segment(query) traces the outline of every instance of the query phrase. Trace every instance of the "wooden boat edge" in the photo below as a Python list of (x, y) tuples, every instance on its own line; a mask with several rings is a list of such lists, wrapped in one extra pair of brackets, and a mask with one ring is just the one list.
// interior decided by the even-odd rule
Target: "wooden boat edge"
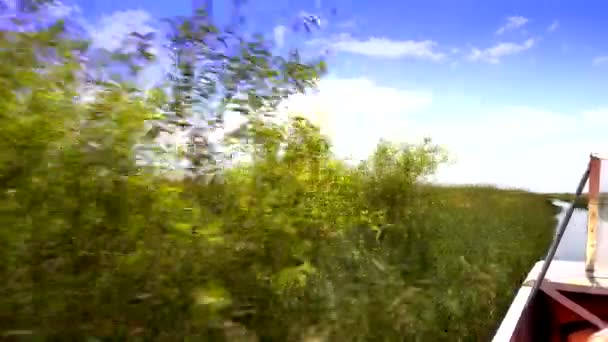
[[(585, 261), (575, 261), (553, 260), (550, 265), (544, 280), (542, 284), (558, 290), (596, 295), (608, 295), (608, 278), (604, 278), (592, 277), (585, 272)], [(544, 261), (539, 261), (532, 268), (523, 282), (509, 308), (492, 340), (494, 342), (502, 342), (513, 341), (518, 329), (523, 329), (522, 325), (526, 319), (524, 311), (527, 302), (531, 294), (533, 285), (536, 281), (537, 277), (543, 266)]]

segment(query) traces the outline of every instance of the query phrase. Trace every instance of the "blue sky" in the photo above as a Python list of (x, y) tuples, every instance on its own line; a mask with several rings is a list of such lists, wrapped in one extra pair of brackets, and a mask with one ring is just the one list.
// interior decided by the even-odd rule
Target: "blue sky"
[[(602, 132), (608, 125), (608, 43), (608, 23), (604, 19), (608, 5), (600, 1), (535, 1), (429, 0), (405, 1), (287, 0), (250, 0), (245, 9), (248, 31), (261, 31), (281, 48), (297, 45), (312, 55), (329, 49), (330, 74), (320, 83), (320, 93), (290, 101), (291, 110), (301, 112), (317, 121), (333, 141), (335, 152), (342, 157), (366, 158), (380, 138), (414, 143), (426, 135), (445, 146), (452, 157), (452, 163), (439, 170), (435, 180), (444, 183), (489, 183), (541, 191), (573, 191), (591, 151), (608, 151), (607, 141)], [(140, 0), (65, 0), (65, 5), (76, 9), (69, 16), (80, 18), (88, 27), (99, 46), (111, 45), (133, 25), (155, 30), (159, 18), (190, 13), (193, 0), (156, 1)], [(303, 12), (321, 17), (321, 29), (310, 35), (291, 31), (291, 26)], [(231, 1), (215, 0), (213, 5), (215, 18), (224, 23), (232, 12)]]

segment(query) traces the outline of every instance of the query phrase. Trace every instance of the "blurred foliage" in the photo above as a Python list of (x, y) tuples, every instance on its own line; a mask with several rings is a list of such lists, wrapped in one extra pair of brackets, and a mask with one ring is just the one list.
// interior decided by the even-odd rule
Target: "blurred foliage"
[[(78, 97), (86, 83), (82, 64), (77, 61), (87, 45), (62, 38), (61, 22), (41, 32), (0, 32), (0, 261), (0, 334), (4, 339), (19, 336), (44, 339), (194, 340), (217, 341), (486, 341), (492, 334), (528, 268), (540, 257), (553, 234), (554, 217), (551, 205), (541, 195), (488, 188), (429, 186), (421, 181), (443, 162), (445, 154), (428, 140), (418, 145), (395, 145), (382, 141), (370, 159), (354, 167), (332, 157), (329, 142), (307, 120), (295, 119), (285, 126), (251, 114), (241, 143), (251, 147), (252, 161), (222, 171), (222, 177), (206, 183), (197, 177), (171, 180), (153, 167), (138, 167), (134, 147), (149, 133), (147, 123), (157, 115), (160, 107), (183, 106), (188, 101), (141, 92), (121, 81), (96, 82), (95, 94), (87, 102)], [(310, 74), (297, 71), (280, 81), (287, 87), (298, 80), (309, 88)], [(247, 69), (256, 76), (237, 76), (250, 80), (267, 80), (277, 76)], [(249, 68), (241, 58), (232, 65)], [(251, 83), (247, 92), (261, 89)]]
[[(226, 157), (223, 151), (238, 143), (242, 147), (252, 140), (256, 131), (252, 127), (257, 120), (275, 116), (279, 105), (291, 95), (313, 88), (318, 80), (326, 71), (325, 60), (304, 61), (297, 49), (291, 50), (286, 57), (272, 53), (272, 44), (259, 34), (250, 37), (240, 32), (237, 27), (218, 28), (204, 10), (191, 17), (170, 18), (165, 20), (169, 25), (168, 50), (174, 69), (168, 74), (169, 86), (157, 88), (155, 96), (169, 101), (160, 101), (159, 110), (163, 117), (150, 122), (154, 125), (147, 136), (154, 138), (162, 132), (173, 134), (187, 131), (186, 151), (183, 156), (189, 163), (189, 175), (196, 176), (217, 172), (221, 166), (217, 163)], [(133, 36), (138, 39), (139, 54), (150, 60), (154, 57), (148, 50), (153, 35), (134, 32)], [(242, 120), (240, 126), (227, 132), (225, 122), (227, 113), (238, 114)], [(210, 141), (209, 136), (215, 131), (221, 131), (226, 135), (221, 143)]]

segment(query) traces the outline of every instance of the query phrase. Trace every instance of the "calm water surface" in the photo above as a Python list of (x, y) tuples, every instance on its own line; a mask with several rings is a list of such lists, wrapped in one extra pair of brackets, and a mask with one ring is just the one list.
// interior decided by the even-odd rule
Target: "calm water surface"
[[(581, 209), (575, 209), (575, 210), (568, 225), (556, 252), (555, 260), (584, 261), (585, 257), (585, 249), (587, 233), (587, 210)], [(566, 211), (570, 203), (556, 200), (553, 203), (561, 208), (561, 212), (557, 215), (558, 221), (557, 228), (562, 223)]]

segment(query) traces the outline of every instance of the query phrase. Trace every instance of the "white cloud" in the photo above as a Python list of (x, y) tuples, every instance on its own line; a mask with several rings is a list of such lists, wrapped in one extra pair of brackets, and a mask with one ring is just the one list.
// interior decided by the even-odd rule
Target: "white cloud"
[[(383, 138), (398, 142), (420, 142), (423, 137), (429, 136), (436, 142), (447, 148), (454, 163), (440, 168), (433, 180), (440, 183), (459, 184), (494, 184), (499, 186), (525, 188), (535, 191), (573, 191), (585, 167), (590, 151), (600, 151), (605, 144), (602, 131), (608, 121), (608, 106), (578, 113), (569, 114), (525, 106), (498, 106), (480, 105), (478, 101), (463, 103), (447, 104), (439, 99), (435, 102), (431, 93), (421, 90), (408, 90), (380, 85), (367, 79), (330, 79), (321, 81), (319, 94), (300, 96), (289, 100), (290, 113), (303, 115), (321, 126), (322, 132), (332, 139), (335, 153), (340, 157), (360, 160), (372, 153), (379, 139)], [(445, 108), (451, 109), (448, 116), (445, 112)]]
[(593, 59), (592, 64), (597, 66), (598, 65), (604, 64), (604, 63), (608, 62), (608, 56), (606, 55), (601, 55), (603, 56), (598, 56)]
[(171, 66), (171, 60), (168, 51), (162, 46), (167, 42), (161, 32), (160, 22), (154, 19), (147, 11), (139, 9), (117, 11), (107, 15), (102, 16), (100, 20), (93, 25), (89, 25), (88, 29), (92, 39), (92, 47), (106, 49), (110, 51), (114, 51), (122, 47), (124, 43), (128, 41), (132, 32), (137, 32), (141, 34), (146, 34), (152, 32), (157, 34), (150, 42), (151, 46), (149, 52), (155, 54), (157, 60), (144, 68), (138, 76), (137, 83), (142, 87), (147, 88), (162, 80), (164, 76), (169, 70)]
[(74, 5), (68, 5), (61, 1), (55, 1), (48, 4), (47, 7), (48, 14), (55, 18), (66, 18), (69, 16), (78, 16), (82, 14), (81, 10), (78, 6)]
[[(81, 23), (81, 10), (77, 5), (71, 4), (67, 4), (61, 0), (57, 0), (49, 3), (43, 4), (35, 14), (26, 16), (28, 19), (29, 23), (19, 25), (19, 30), (29, 31), (39, 29), (40, 25), (44, 26), (56, 22), (56, 20), (69, 18), (71, 22)], [(3, 1), (0, 0), (0, 4), (5, 5), (0, 7), (0, 25), (5, 29), (11, 28), (12, 29), (18, 27), (12, 22), (12, 18), (22, 15), (17, 13), (20, 10), (17, 5), (17, 0)], [(68, 25), (68, 32), (71, 28)]]
[(559, 27), (559, 22), (558, 20), (554, 20), (547, 28), (548, 33), (549, 32), (553, 32), (556, 31)]
[(435, 176), (436, 182), (452, 184), (493, 184), (506, 187), (518, 187), (540, 192), (573, 191), (585, 167), (589, 153), (599, 149), (605, 145), (597, 125), (580, 114), (570, 115), (532, 107), (520, 106), (488, 107), (478, 105), (474, 108), (466, 109), (467, 115), (455, 115), (451, 118), (421, 118), (401, 134), (408, 136), (412, 132), (423, 132), (447, 148), (455, 163), (443, 166)]
[(274, 36), (274, 40), (277, 46), (277, 47), (281, 48), (284, 46), (285, 36), (287, 29), (288, 28), (283, 25), (279, 25), (275, 27), (274, 26), (273, 32)]
[[(81, 8), (70, 1), (55, 0), (44, 4), (30, 19), (36, 21), (36, 25), (53, 23), (59, 19), (67, 19), (67, 27), (68, 31), (76, 32), (81, 39), (84, 36), (91, 39), (93, 48), (106, 48), (110, 50), (114, 50), (121, 45), (131, 32), (138, 30), (142, 33), (146, 33), (155, 30), (150, 24), (152, 20), (151, 16), (145, 11), (141, 10), (136, 10), (118, 11), (111, 14), (103, 16), (98, 22), (91, 22), (86, 20), (83, 15)], [(16, 0), (6, 1), (7, 9), (0, 19), (7, 19), (17, 15)], [(40, 29), (35, 26), (28, 28), (26, 24), (26, 29)]]
[(429, 106), (432, 102), (432, 95), (429, 91), (401, 89), (379, 85), (369, 79), (361, 78), (353, 79), (325, 79), (320, 82), (319, 91), (314, 94), (294, 96), (286, 104), (289, 115), (300, 115), (308, 118), (321, 127), (322, 133), (330, 137), (334, 146), (334, 151), (339, 155), (345, 157), (349, 156), (356, 160), (364, 159), (372, 152), (380, 138), (398, 135), (403, 128), (408, 125), (409, 115)]
[(535, 40), (531, 38), (520, 44), (511, 42), (500, 42), (493, 46), (482, 50), (477, 48), (472, 48), (469, 56), (469, 60), (474, 61), (481, 61), (489, 63), (494, 64), (500, 63), (500, 59), (505, 56), (517, 54), (531, 48), (535, 45)]
[(588, 110), (582, 112), (582, 118), (587, 123), (595, 125), (608, 125), (608, 107), (602, 107), (594, 109)]
[(332, 48), (338, 51), (345, 52), (373, 57), (392, 58), (402, 58), (407, 57), (437, 61), (441, 60), (445, 55), (437, 50), (438, 45), (435, 41), (429, 40), (416, 41), (414, 40), (393, 40), (386, 38), (373, 37), (363, 40), (357, 39), (348, 34), (343, 33), (330, 40), (315, 40), (308, 43), (313, 44), (319, 44), (328, 45)]
[(523, 26), (530, 21), (526, 18), (522, 16), (511, 16), (506, 18), (506, 24), (498, 29), (495, 34), (499, 35), (505, 33), (505, 32), (513, 30)]
[(103, 16), (90, 32), (93, 40), (93, 47), (98, 47), (107, 49), (111, 51), (120, 48), (131, 33), (136, 31), (142, 34), (156, 31), (154, 24), (154, 20), (148, 12), (143, 10), (126, 10), (124, 11), (118, 11), (111, 14)]

